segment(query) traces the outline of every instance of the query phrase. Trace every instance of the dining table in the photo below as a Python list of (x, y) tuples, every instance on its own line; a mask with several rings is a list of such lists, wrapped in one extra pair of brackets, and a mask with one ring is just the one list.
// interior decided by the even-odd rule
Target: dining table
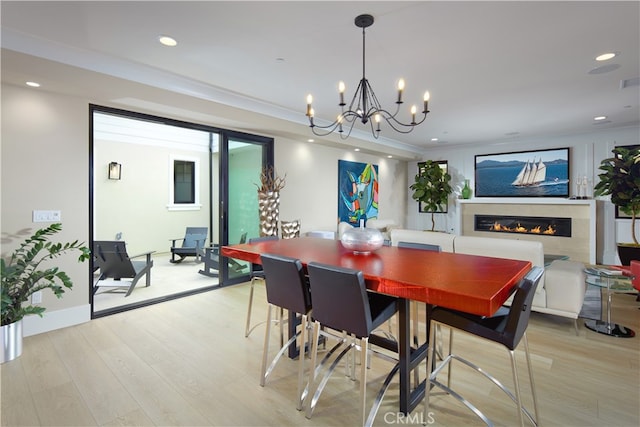
[(427, 380), (411, 386), (411, 374), (427, 356), (428, 342), (412, 346), (410, 326), (410, 301), (417, 301), (483, 316), (491, 316), (503, 305), (515, 290), (519, 282), (532, 267), (529, 261), (499, 258), (385, 246), (366, 254), (357, 253), (344, 247), (339, 240), (310, 237), (299, 237), (291, 239), (283, 239), (223, 246), (220, 251), (223, 256), (261, 265), (261, 255), (267, 253), (299, 259), (305, 268), (310, 261), (362, 271), (368, 290), (398, 297), (399, 301), (398, 319), (399, 329), (397, 342), (399, 381), (399, 411), (407, 415), (423, 400)]

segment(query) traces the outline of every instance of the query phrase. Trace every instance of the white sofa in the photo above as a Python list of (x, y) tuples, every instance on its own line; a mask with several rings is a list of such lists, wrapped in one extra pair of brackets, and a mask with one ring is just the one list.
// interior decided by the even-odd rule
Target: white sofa
[[(391, 244), (396, 247), (400, 241), (426, 243), (440, 246), (442, 251), (448, 252), (531, 261), (533, 266), (545, 267), (543, 246), (541, 242), (484, 237), (468, 236), (459, 236), (452, 234), (437, 232), (401, 229), (390, 230)], [(573, 319), (577, 331), (577, 319), (582, 307), (586, 290), (584, 266), (581, 262), (557, 260), (545, 268), (545, 272), (537, 289), (533, 300), (532, 311), (556, 315)]]

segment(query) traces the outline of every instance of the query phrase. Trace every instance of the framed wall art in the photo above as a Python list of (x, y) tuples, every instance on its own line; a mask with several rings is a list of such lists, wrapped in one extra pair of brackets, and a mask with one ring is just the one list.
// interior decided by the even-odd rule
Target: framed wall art
[(373, 164), (339, 160), (338, 167), (338, 217), (339, 221), (348, 223), (354, 226), (358, 226), (361, 219), (377, 218), (378, 214), (378, 166)]
[(475, 197), (569, 197), (570, 157), (570, 148), (555, 149), (515, 152), (475, 156)]

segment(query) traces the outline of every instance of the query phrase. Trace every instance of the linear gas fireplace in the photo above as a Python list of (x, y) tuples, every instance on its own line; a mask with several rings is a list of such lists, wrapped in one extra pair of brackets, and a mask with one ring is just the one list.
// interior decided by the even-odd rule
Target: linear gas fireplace
[(521, 216), (493, 215), (479, 215), (474, 215), (475, 221), (475, 231), (480, 231), (502, 233), (514, 233), (542, 235), (564, 237), (571, 237), (571, 218), (551, 217)]

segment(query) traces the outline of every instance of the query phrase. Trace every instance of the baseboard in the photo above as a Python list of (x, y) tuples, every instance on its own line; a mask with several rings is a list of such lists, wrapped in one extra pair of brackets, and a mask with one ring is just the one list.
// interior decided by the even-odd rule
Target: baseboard
[(23, 320), (23, 336), (30, 336), (87, 322), (91, 320), (91, 311), (89, 303), (84, 305), (55, 311), (48, 310), (43, 313), (43, 317), (35, 315), (26, 316)]

